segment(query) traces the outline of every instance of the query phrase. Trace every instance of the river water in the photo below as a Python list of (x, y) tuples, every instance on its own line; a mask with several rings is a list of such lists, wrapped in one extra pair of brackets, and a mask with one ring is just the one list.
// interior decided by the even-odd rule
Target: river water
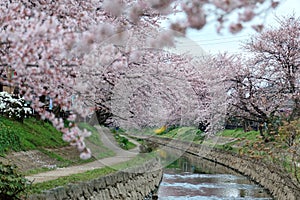
[[(158, 199), (161, 200), (234, 200), (271, 200), (271, 198), (264, 189), (252, 182), (247, 178), (238, 174), (235, 172), (222, 166), (200, 159), (191, 159), (186, 157), (182, 157), (164, 169), (164, 175), (158, 191)], [(192, 160), (197, 160), (197, 162), (193, 162)]]

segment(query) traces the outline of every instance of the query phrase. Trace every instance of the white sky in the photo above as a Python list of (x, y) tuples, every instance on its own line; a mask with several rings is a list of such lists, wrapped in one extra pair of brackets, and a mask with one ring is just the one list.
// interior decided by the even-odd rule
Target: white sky
[[(216, 33), (216, 29), (214, 24), (209, 24), (203, 29), (199, 31), (194, 30), (188, 31), (187, 37), (193, 41), (186, 43), (182, 44), (182, 48), (188, 48), (194, 54), (200, 53), (202, 47), (205, 52), (214, 54), (215, 53), (224, 52), (226, 51), (230, 53), (238, 53), (242, 52), (240, 46), (244, 40), (244, 42), (249, 39), (251, 35), (257, 33), (249, 27), (239, 33), (234, 35), (224, 31), (226, 33), (220, 34)], [(276, 16), (280, 17), (281, 16), (286, 16), (290, 15), (294, 13), (296, 17), (300, 17), (300, 0), (285, 0), (273, 11), (269, 13), (267, 17), (264, 22), (264, 26), (275, 25), (277, 20), (275, 20)]]

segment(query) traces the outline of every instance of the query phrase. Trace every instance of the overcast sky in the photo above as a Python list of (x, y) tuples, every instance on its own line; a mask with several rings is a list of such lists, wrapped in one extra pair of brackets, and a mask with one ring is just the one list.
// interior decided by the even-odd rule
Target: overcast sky
[[(240, 33), (234, 35), (224, 31), (222, 35), (216, 33), (215, 24), (210, 24), (203, 29), (199, 31), (188, 31), (187, 37), (192, 40), (182, 45), (182, 47), (191, 49), (194, 55), (198, 50), (200, 54), (201, 48), (208, 53), (215, 53), (222, 52), (226, 51), (232, 53), (237, 53), (241, 52), (240, 46), (242, 42), (250, 38), (251, 34), (252, 35), (256, 33), (250, 28), (244, 30)], [(277, 9), (269, 13), (267, 18), (265, 20), (263, 25), (267, 26), (276, 24), (276, 16), (280, 17), (281, 16), (285, 16), (290, 15), (294, 13), (296, 17), (300, 17), (300, 0), (285, 0), (281, 5), (277, 7)]]

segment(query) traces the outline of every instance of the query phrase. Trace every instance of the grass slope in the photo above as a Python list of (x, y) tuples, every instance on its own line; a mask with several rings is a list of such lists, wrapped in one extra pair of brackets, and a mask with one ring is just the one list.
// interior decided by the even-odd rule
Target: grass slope
[(258, 135), (259, 137), (259, 132), (257, 131), (253, 131), (245, 132), (241, 129), (234, 129), (232, 130), (226, 129), (224, 130), (219, 133), (218, 132), (218, 136), (228, 137), (235, 138), (239, 138), (249, 140), (256, 140), (257, 138)]
[[(79, 128), (84, 129), (84, 128), (92, 132), (91, 136), (85, 140), (88, 147), (92, 150), (93, 156), (91, 159), (83, 160), (79, 158), (79, 152), (74, 148), (70, 148), (69, 143), (64, 142), (62, 139), (62, 133), (55, 129), (50, 123), (32, 118), (24, 119), (23, 123), (0, 116), (0, 156), (5, 157), (12, 152), (35, 150), (42, 152), (45, 156), (45, 159), (49, 158), (54, 159), (58, 162), (55, 164), (59, 167), (64, 167), (72, 165), (76, 165), (115, 155), (115, 153), (106, 147), (101, 141), (100, 135), (96, 129), (88, 124), (84, 123), (79, 123)], [(25, 169), (24, 173), (28, 175), (50, 170), (51, 169), (35, 167), (35, 168)]]
[(3, 155), (11, 150), (15, 151), (28, 150), (35, 150), (41, 148), (59, 148), (68, 145), (67, 143), (62, 140), (62, 134), (58, 131), (50, 124), (46, 122), (42, 121), (38, 121), (34, 118), (25, 119), (23, 123), (16, 121), (0, 116), (0, 154)]
[(184, 141), (195, 141), (200, 139), (202, 134), (202, 132), (198, 129), (194, 127), (177, 127), (179, 128), (175, 128), (169, 131), (167, 129), (166, 133), (162, 134), (161, 133), (161, 137), (164, 137), (176, 139)]

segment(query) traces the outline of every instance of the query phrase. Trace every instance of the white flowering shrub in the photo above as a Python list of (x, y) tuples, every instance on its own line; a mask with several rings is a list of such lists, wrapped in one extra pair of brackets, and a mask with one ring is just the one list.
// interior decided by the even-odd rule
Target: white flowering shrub
[(14, 97), (9, 94), (10, 93), (4, 92), (0, 92), (0, 111), (1, 115), (11, 118), (13, 118), (19, 121), (23, 121), (23, 119), (31, 115), (32, 113), (32, 109), (31, 109), (29, 104), (26, 103), (23, 97)]

